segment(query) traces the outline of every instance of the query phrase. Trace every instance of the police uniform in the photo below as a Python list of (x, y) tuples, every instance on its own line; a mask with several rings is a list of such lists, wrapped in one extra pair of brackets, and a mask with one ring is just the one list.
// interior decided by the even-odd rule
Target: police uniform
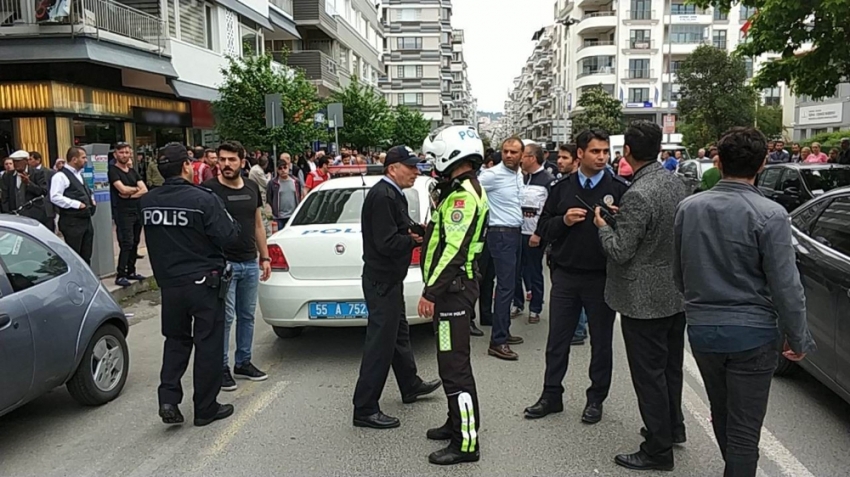
[[(166, 423), (177, 423), (183, 420), (176, 407), (183, 399), (181, 379), (187, 368), (194, 344), (195, 350), (193, 378), (194, 386), (194, 416), (196, 425), (205, 425), (232, 412), (232, 406), (221, 406), (216, 400), (222, 382), (221, 359), (223, 352), (225, 305), (222, 289), (226, 290), (225, 258), (221, 248), (237, 237), (239, 228), (226, 211), (222, 200), (210, 190), (193, 185), (191, 181), (179, 176), (166, 179), (162, 185), (142, 197), (140, 203), (152, 269), (162, 295), (162, 333), (165, 338), (161, 380), (158, 392), (161, 416)], [(170, 144), (160, 151), (159, 165), (189, 161), (185, 147)], [(163, 415), (164, 406), (174, 408), (169, 415)]]
[(448, 401), (448, 419), (443, 427), (430, 430), (427, 437), (434, 439), (450, 439), (450, 446), (429, 456), (431, 463), (449, 464), (479, 459), (477, 432), (480, 426), (477, 392), (470, 361), (470, 318), (479, 295), (477, 257), (482, 252), (489, 209), (486, 194), (480, 185), (474, 172), (467, 172), (446, 183), (441, 194), (441, 202), (433, 214), (426, 232), (422, 263), (424, 286), (423, 297), (434, 303), (434, 324), (437, 337), (438, 367)]

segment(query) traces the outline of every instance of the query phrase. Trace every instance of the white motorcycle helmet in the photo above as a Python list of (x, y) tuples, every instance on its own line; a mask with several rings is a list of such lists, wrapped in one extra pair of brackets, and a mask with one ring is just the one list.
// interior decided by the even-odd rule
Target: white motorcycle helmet
[(457, 164), (462, 160), (469, 160), (473, 163), (473, 167), (478, 167), (483, 161), (484, 151), (482, 142), (475, 128), (471, 126), (445, 126), (432, 132), (430, 136), (426, 138), (422, 146), (422, 151), (431, 162), (439, 173), (445, 175)]

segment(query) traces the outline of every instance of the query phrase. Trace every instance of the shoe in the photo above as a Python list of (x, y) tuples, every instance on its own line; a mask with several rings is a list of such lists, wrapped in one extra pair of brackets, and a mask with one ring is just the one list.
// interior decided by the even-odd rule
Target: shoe
[(164, 424), (182, 424), (184, 421), (184, 417), (180, 411), (178, 405), (168, 404), (161, 404), (159, 410), (159, 415), (162, 420)]
[(563, 403), (561, 399), (551, 398), (553, 397), (541, 396), (535, 404), (525, 409), (524, 414), (525, 418), (530, 419), (538, 419), (553, 413), (558, 413), (563, 412)]
[(524, 342), (523, 338), (516, 336), (509, 335), (507, 339), (506, 338), (506, 343), (510, 345), (514, 345), (523, 344)]
[(429, 455), (428, 459), (430, 463), (438, 465), (453, 465), (466, 462), (476, 462), (480, 460), (480, 453), (478, 449), (473, 452), (462, 452), (449, 446), (434, 452)]
[(253, 381), (263, 381), (267, 379), (268, 375), (258, 369), (250, 362), (246, 364), (241, 366), (234, 366), (234, 370), (233, 372), (235, 376)]
[(581, 421), (587, 424), (596, 424), (601, 420), (603, 412), (603, 405), (600, 403), (588, 403), (583, 412)]
[(495, 345), (491, 344), (488, 350), (488, 354), (504, 360), (518, 360), (518, 354), (511, 350), (510, 346), (506, 344), (500, 345)]
[(132, 285), (132, 284), (127, 278), (123, 277), (120, 277), (115, 280), (115, 284), (122, 287), (128, 287)]
[(516, 306), (512, 306), (511, 308), (511, 312), (510, 313), (512, 318), (514, 318), (522, 314), (524, 310), (523, 309)]
[(632, 454), (625, 454), (617, 455), (614, 460), (617, 465), (634, 470), (651, 470), (672, 471), (674, 468), (673, 455), (672, 450), (664, 453), (665, 457), (669, 454), (669, 459), (665, 458), (661, 459), (651, 456), (641, 450)]
[[(686, 435), (683, 429), (680, 433), (673, 433), (672, 438), (672, 443), (677, 445), (686, 443)], [(648, 436), (648, 431), (645, 427), (641, 427), (640, 431), (640, 435), (645, 438)]]
[(584, 338), (573, 337), (572, 341), (571, 342), (571, 346), (581, 346), (585, 344), (586, 339)]
[(137, 281), (145, 280), (147, 278), (146, 277), (140, 274), (136, 273), (132, 274), (131, 274), (126, 277), (130, 280)]
[(452, 430), (449, 422), (446, 422), (443, 426), (436, 428), (429, 429), (426, 433), (426, 438), (430, 440), (450, 440), (452, 436)]
[(215, 415), (209, 418), (200, 418), (196, 417), (194, 420), (194, 425), (198, 427), (202, 427), (212, 423), (218, 420), (226, 419), (231, 416), (234, 412), (234, 406), (230, 404), (220, 404), (218, 410)]
[(432, 381), (422, 382), (407, 395), (403, 395), (402, 398), (403, 403), (408, 404), (415, 402), (419, 398), (430, 394), (439, 389), (442, 384), (441, 380), (437, 379)]
[(531, 324), (538, 324), (540, 321), (540, 314), (538, 313), (531, 313), (529, 314), (528, 323)]
[(478, 328), (474, 322), (470, 322), (470, 334), (471, 336), (480, 337), (484, 336), (484, 332), (480, 329)]
[(237, 385), (229, 369), (225, 368), (223, 371), (223, 376), (221, 390), (226, 391), (234, 391), (237, 389)]
[(353, 419), (353, 425), (356, 427), (379, 429), (385, 429), (396, 428), (400, 426), (400, 422), (397, 418), (386, 415), (380, 411), (376, 413), (368, 416), (359, 416), (355, 415)]

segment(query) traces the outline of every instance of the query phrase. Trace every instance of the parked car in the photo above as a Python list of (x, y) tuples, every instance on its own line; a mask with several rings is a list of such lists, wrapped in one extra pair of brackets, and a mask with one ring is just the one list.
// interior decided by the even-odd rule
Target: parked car
[(680, 176), (685, 183), (690, 193), (694, 193), (698, 191), (702, 180), (703, 174), (708, 170), (714, 167), (713, 160), (707, 159), (696, 159), (683, 161), (679, 166), (676, 174)]
[[(818, 348), (798, 364), (807, 371), (850, 403), (850, 188), (842, 188), (820, 195), (791, 214), (793, 245), (796, 251), (798, 266), (805, 291), (808, 325)], [(781, 358), (776, 375), (786, 374), (794, 368), (792, 361)]]
[(784, 163), (784, 164), (768, 164), (759, 175), (756, 184), (765, 196), (781, 204), (790, 212), (808, 201), (833, 189), (850, 185), (850, 165), (828, 164), (810, 164)]
[(0, 218), (0, 415), (10, 412), (56, 387), (64, 384), (73, 398), (85, 405), (100, 405), (115, 399), (123, 389), (129, 369), (129, 354), (126, 341), (129, 325), (122, 309), (83, 260), (60, 239), (35, 220), (3, 214)]

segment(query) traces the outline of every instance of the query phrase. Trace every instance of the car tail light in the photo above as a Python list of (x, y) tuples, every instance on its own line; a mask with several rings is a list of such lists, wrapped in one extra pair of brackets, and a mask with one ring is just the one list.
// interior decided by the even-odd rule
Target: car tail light
[(417, 246), (419, 247), (414, 248), (412, 252), (410, 266), (413, 267), (417, 267), (420, 265), (421, 255), (421, 246)]
[(269, 244), (268, 247), (269, 255), (271, 259), (271, 268), (275, 270), (289, 271), (289, 266), (284, 254), (280, 246), (273, 244)]

